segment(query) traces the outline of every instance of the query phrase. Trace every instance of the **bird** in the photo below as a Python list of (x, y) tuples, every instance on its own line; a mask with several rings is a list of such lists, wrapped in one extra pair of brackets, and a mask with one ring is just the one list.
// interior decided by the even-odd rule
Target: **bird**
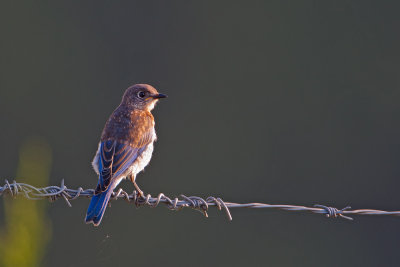
[(126, 89), (120, 104), (112, 113), (106, 123), (102, 132), (101, 137), (96, 154), (92, 162), (93, 167), (98, 176), (98, 183), (88, 208), (85, 220), (87, 224), (91, 223), (95, 226), (99, 226), (113, 191), (120, 182), (124, 179), (129, 179), (133, 184), (139, 195), (143, 197), (143, 193), (136, 183), (136, 176), (147, 166), (151, 159), (155, 142), (157, 138), (155, 130), (155, 123), (154, 118), (151, 112), (154, 108), (159, 99), (166, 98), (167, 96), (158, 92), (154, 87), (148, 84), (136, 84)]

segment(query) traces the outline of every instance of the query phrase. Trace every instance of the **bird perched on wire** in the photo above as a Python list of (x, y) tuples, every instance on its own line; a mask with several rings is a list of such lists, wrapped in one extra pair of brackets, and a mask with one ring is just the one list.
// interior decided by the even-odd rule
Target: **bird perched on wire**
[(94, 169), (99, 176), (99, 181), (88, 208), (85, 223), (93, 223), (96, 227), (100, 224), (112, 192), (122, 179), (127, 178), (131, 180), (139, 194), (143, 196), (143, 193), (137, 185), (135, 180), (138, 173), (142, 171), (149, 162), (151, 158), (153, 150), (153, 144), (156, 140), (155, 125), (154, 118), (151, 111), (159, 99), (167, 97), (166, 95), (158, 93), (156, 89), (150, 85), (146, 84), (137, 84), (128, 88), (124, 94), (121, 103), (111, 115), (106, 123), (102, 133), (97, 152), (93, 160), (92, 165)]

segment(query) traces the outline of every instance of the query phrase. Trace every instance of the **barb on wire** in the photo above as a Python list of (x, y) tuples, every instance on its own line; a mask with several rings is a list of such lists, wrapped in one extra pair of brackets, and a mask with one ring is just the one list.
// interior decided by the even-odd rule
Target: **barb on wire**
[[(283, 205), (260, 203), (241, 203), (225, 202), (220, 198), (213, 197), (211, 196), (205, 199), (195, 196), (188, 197), (184, 195), (180, 195), (181, 199), (177, 198), (172, 199), (161, 193), (156, 197), (153, 197), (149, 194), (140, 197), (136, 190), (129, 194), (120, 188), (119, 190), (113, 193), (110, 199), (113, 200), (123, 199), (129, 202), (133, 202), (136, 207), (145, 206), (156, 207), (161, 203), (165, 204), (167, 208), (178, 211), (186, 207), (199, 211), (206, 217), (208, 217), (207, 212), (210, 206), (216, 207), (220, 210), (224, 210), (229, 220), (233, 220), (229, 209), (234, 208), (255, 208), (276, 209), (290, 211), (305, 211), (320, 214), (324, 214), (329, 218), (336, 218), (338, 217), (350, 220), (354, 219), (346, 215), (354, 214), (361, 215), (383, 215), (400, 216), (400, 211), (389, 211), (369, 209), (362, 209), (352, 210), (350, 206), (340, 209), (335, 208), (322, 205), (315, 205), (312, 207), (293, 205)], [(55, 201), (62, 197), (71, 208), (70, 200), (74, 200), (80, 197), (92, 197), (95, 191), (94, 189), (88, 189), (84, 190), (81, 186), (77, 189), (69, 189), (64, 184), (63, 179), (60, 186), (50, 186), (41, 188), (37, 188), (31, 185), (23, 183), (17, 183), (15, 180), (12, 184), (5, 180), (5, 184), (0, 187), (0, 196), (10, 194), (13, 198), (18, 195), (22, 195), (28, 199), (33, 200), (43, 199), (47, 198), (51, 201)]]

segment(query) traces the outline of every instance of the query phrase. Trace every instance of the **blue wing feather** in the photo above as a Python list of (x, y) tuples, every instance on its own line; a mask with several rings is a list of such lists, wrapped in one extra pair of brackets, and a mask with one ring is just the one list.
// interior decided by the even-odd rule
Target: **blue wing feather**
[(120, 180), (119, 178), (123, 175), (147, 147), (148, 142), (143, 142), (141, 147), (133, 147), (127, 144), (117, 142), (117, 141), (108, 140), (101, 142), (100, 147), (98, 163), (99, 175), (99, 179), (95, 194), (92, 199), (87, 212), (86, 221), (88, 223), (92, 222), (95, 226), (99, 225), (103, 216), (110, 197), (113, 191), (118, 184)]
[(100, 174), (98, 187), (96, 191), (102, 192), (106, 190), (110, 184), (112, 179), (119, 177), (124, 174), (142, 152), (146, 149), (147, 145), (140, 147), (133, 147), (128, 144), (120, 143), (116, 141), (108, 140), (102, 142), (100, 146), (99, 169)]

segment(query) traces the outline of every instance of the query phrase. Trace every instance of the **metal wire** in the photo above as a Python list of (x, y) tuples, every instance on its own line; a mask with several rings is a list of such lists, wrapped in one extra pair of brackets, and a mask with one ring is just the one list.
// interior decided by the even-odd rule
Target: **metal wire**
[[(180, 210), (186, 207), (202, 212), (204, 216), (208, 217), (207, 212), (210, 206), (216, 207), (220, 210), (224, 210), (230, 222), (232, 218), (230, 211), (231, 208), (262, 208), (283, 210), (290, 211), (305, 211), (320, 214), (324, 214), (329, 218), (341, 218), (349, 220), (354, 220), (349, 215), (383, 215), (400, 216), (400, 211), (389, 211), (369, 209), (362, 209), (352, 210), (350, 206), (340, 209), (335, 208), (322, 205), (315, 205), (312, 207), (293, 205), (281, 205), (261, 203), (242, 203), (225, 202), (220, 198), (216, 198), (211, 196), (205, 199), (199, 197), (193, 196), (188, 197), (184, 195), (180, 195), (182, 199), (176, 198), (172, 199), (161, 193), (155, 198), (149, 194), (140, 197), (136, 190), (129, 194), (120, 188), (118, 191), (114, 192), (110, 200), (124, 199), (129, 202), (133, 202), (137, 207), (144, 206), (156, 207), (161, 203), (165, 204), (170, 210)], [(42, 188), (37, 188), (31, 185), (23, 183), (17, 183), (15, 180), (12, 184), (5, 180), (5, 185), (0, 187), (0, 196), (10, 194), (13, 198), (18, 195), (22, 195), (31, 200), (35, 200), (47, 198), (52, 202), (62, 197), (71, 208), (70, 200), (74, 200), (80, 197), (92, 197), (94, 193), (94, 189), (84, 189), (80, 186), (77, 190), (67, 188), (64, 184), (63, 179), (60, 186), (50, 186)]]

